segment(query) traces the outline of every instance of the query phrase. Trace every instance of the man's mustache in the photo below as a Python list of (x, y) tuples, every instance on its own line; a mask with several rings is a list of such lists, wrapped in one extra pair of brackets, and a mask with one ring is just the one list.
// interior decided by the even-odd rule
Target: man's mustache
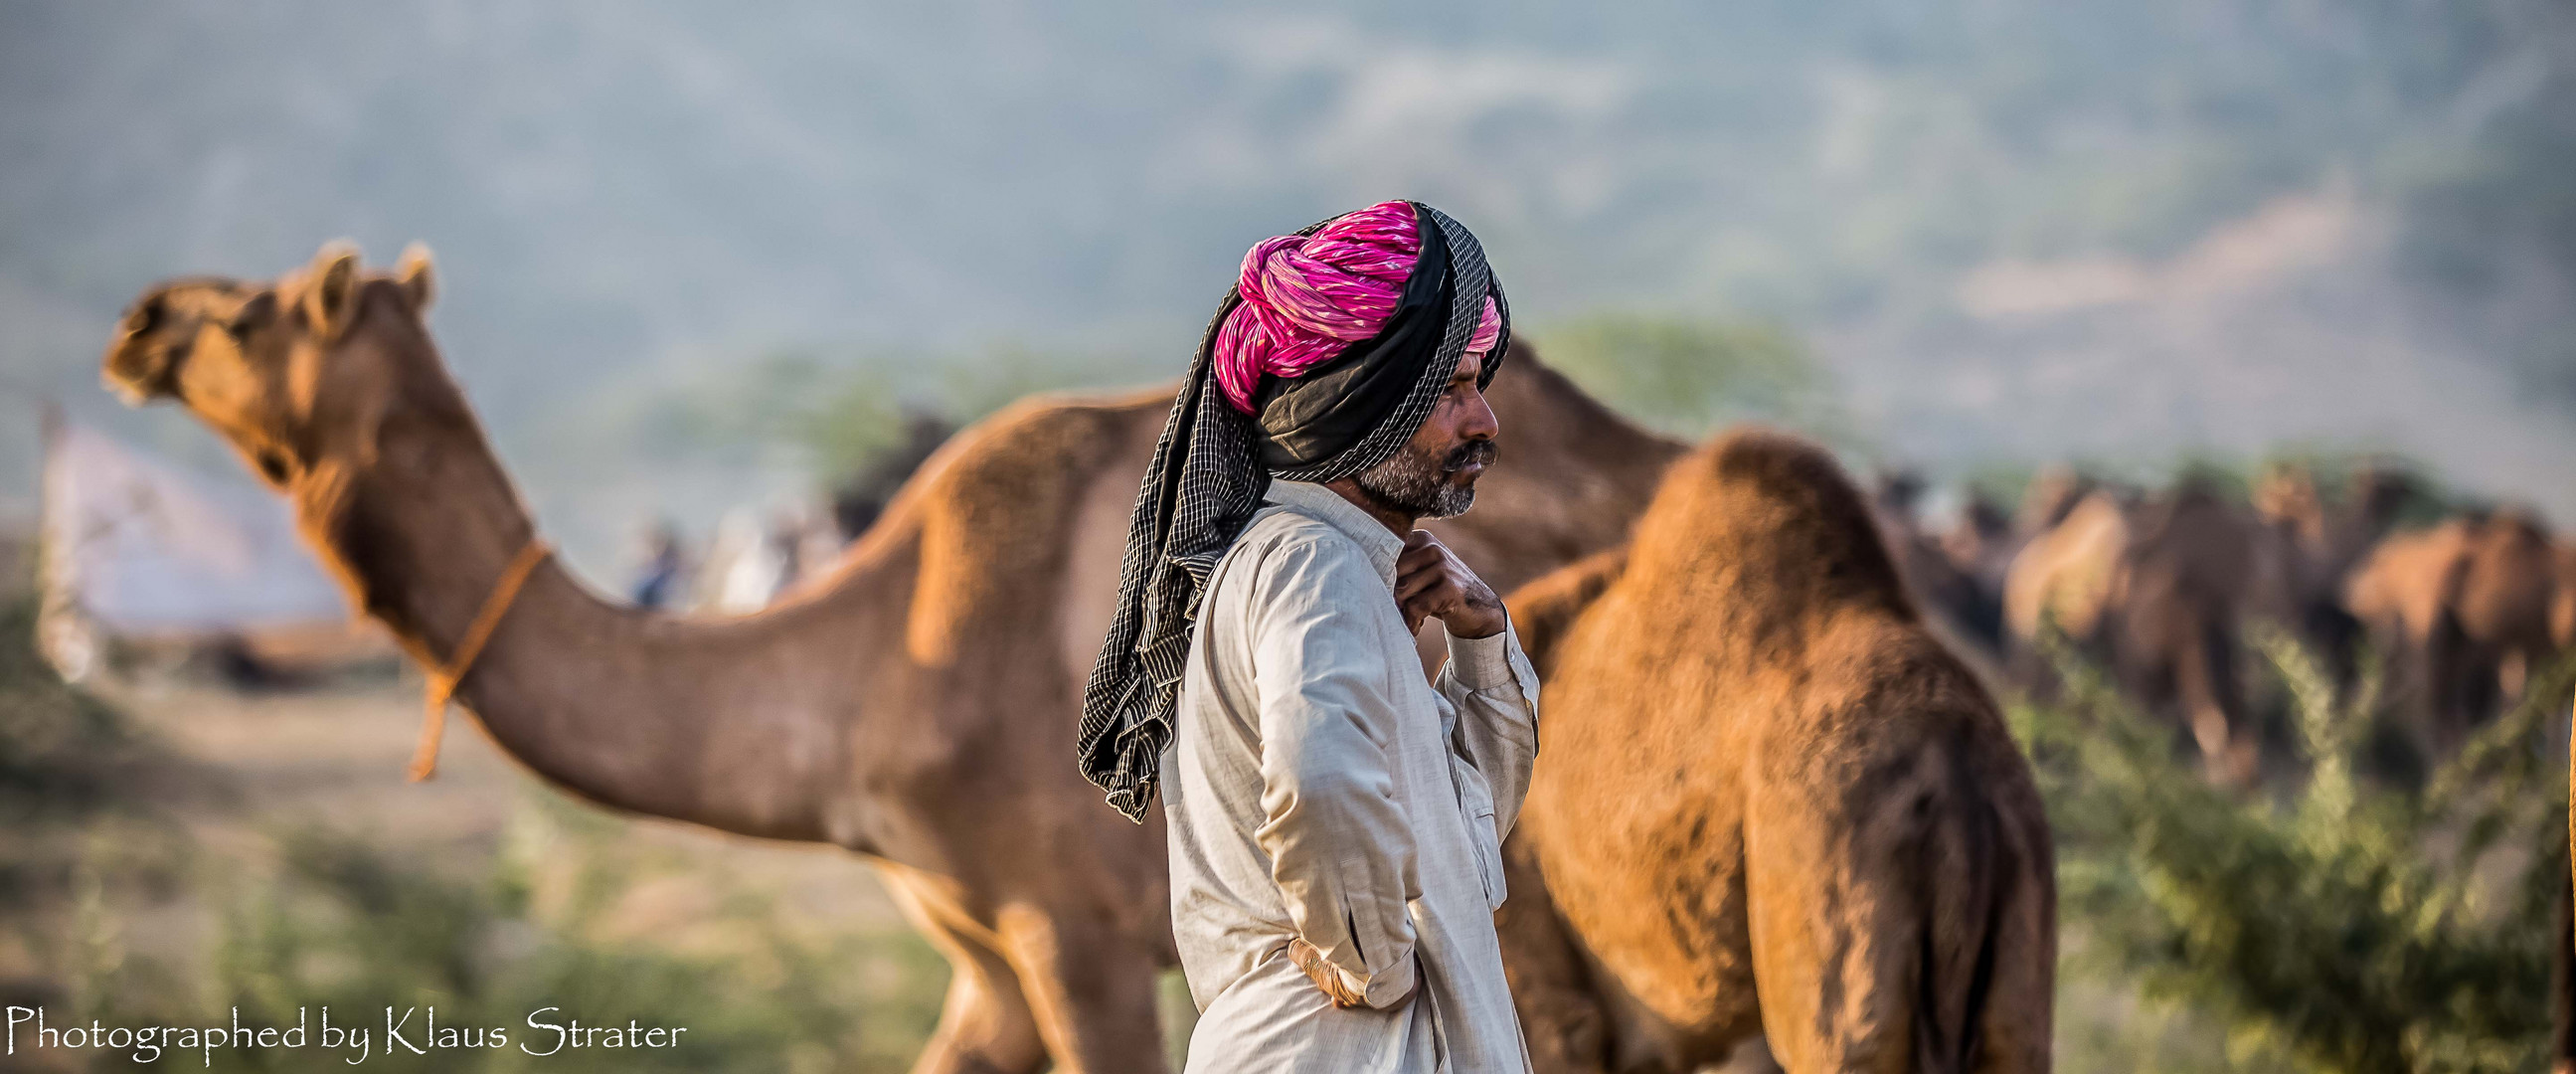
[(1448, 453), (1442, 464), (1443, 472), (1456, 472), (1471, 464), (1491, 465), (1498, 456), (1498, 448), (1492, 440), (1471, 440)]

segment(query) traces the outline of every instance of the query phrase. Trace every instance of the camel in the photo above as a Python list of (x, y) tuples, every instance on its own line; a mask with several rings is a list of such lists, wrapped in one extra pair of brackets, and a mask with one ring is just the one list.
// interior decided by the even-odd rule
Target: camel
[(2036, 783), (1989, 693), (1925, 625), (1857, 490), (1822, 449), (1790, 436), (1757, 430), (1732, 433), (1675, 463), (1626, 547), (1605, 551), (1527, 586), (1507, 600), (1525, 645), (1543, 666), (1545, 742), (1516, 834), (1513, 867), (1540, 880), (1563, 930), (1548, 936), (1543, 903), (1507, 905), (1506, 942), (1535, 1057), (1556, 1071), (1684, 1072), (1720, 1062), (1758, 1032), (1787, 1071), (2044, 1071), (2049, 1066), (2055, 949), (2053, 849)]
[(2392, 690), (2428, 761), (2447, 756), (2481, 723), (2521, 696), (2526, 678), (2576, 640), (2576, 547), (2554, 544), (2538, 518), (2522, 510), (2507, 510), (2448, 519), (2428, 529), (2394, 535), (2379, 543), (2349, 578), (2343, 594), (2349, 612), (2365, 624), (2390, 663)]
[(2006, 580), (2005, 620), (2018, 678), (2042, 686), (2052, 679), (2035, 652), (2044, 623), (2050, 621), (2071, 640), (2105, 661), (2116, 680), (2150, 709), (2174, 717), (2199, 748), (2213, 780), (2243, 785), (2257, 775), (2260, 736), (2250, 725), (2238, 670), (2240, 622), (2252, 615), (2296, 624), (2290, 592), (2291, 547), (2203, 482), (2187, 480), (2171, 491), (2133, 504), (2109, 489), (2086, 494), (2054, 527), (2032, 539), (2015, 558)]
[(2337, 683), (2348, 688), (2356, 680), (2358, 649), (2365, 627), (2346, 607), (2344, 587), (2361, 559), (2391, 530), (2409, 503), (2424, 496), (2416, 481), (2403, 472), (2376, 465), (2357, 466), (2346, 478), (2343, 497), (2331, 504), (2319, 493), (2312, 469), (2301, 462), (2268, 466), (2252, 488), (2251, 505), (2268, 532), (2260, 535), (2280, 551), (2284, 565), (2282, 607), (2276, 609), (2320, 655)]
[[(415, 246), (389, 274), (362, 270), (355, 248), (336, 244), (274, 283), (191, 277), (148, 289), (128, 311), (104, 355), (104, 380), (130, 401), (173, 398), (230, 443), (256, 473), (294, 502), (302, 535), (355, 602), (426, 667), (461, 671), (455, 694), (502, 750), (546, 782), (609, 808), (760, 838), (828, 843), (862, 855), (954, 969), (944, 1011), (917, 1073), (1162, 1070), (1155, 976), (1176, 962), (1168, 920), (1165, 840), (1159, 814), (1136, 826), (1110, 810), (1074, 767), (1078, 697), (1109, 618), (1132, 500), (1173, 396), (1169, 387), (1112, 398), (1026, 401), (980, 423), (937, 450), (838, 564), (755, 615), (679, 618), (602, 601), (551, 556), (422, 321), (436, 289), (429, 255)], [(1487, 475), (1477, 510), (1433, 528), (1500, 590), (1620, 540), (1679, 446), (1635, 430), (1517, 347), (1488, 394), (1504, 425), (1504, 462)], [(455, 669), (469, 639), (480, 655)]]
[(2023, 541), (2056, 526), (2087, 496), (2099, 488), (2100, 483), (2069, 465), (2058, 463), (2045, 466), (2034, 473), (2024, 490), (2011, 522), (2011, 531)]
[(2320, 493), (2312, 467), (2296, 462), (2267, 465), (2250, 492), (2251, 505), (2260, 519), (2281, 532), (2303, 552), (2299, 592), (2304, 599), (2322, 591), (2330, 601), (2350, 571), (2395, 525), (2410, 504), (2426, 497), (2416, 480), (2405, 472), (2370, 463), (2353, 468), (2346, 479), (2342, 495), (2332, 504)]

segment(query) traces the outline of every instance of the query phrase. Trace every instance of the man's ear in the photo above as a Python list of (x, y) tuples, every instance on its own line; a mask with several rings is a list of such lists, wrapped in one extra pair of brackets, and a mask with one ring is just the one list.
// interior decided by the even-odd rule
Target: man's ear
[(359, 250), (347, 240), (335, 240), (321, 247), (307, 273), (302, 305), (311, 329), (316, 336), (326, 341), (336, 340), (354, 318), (359, 290)]
[(395, 271), (395, 279), (408, 298), (416, 316), (425, 314), (436, 296), (435, 272), (431, 252), (425, 244), (415, 241), (407, 246), (398, 261)]

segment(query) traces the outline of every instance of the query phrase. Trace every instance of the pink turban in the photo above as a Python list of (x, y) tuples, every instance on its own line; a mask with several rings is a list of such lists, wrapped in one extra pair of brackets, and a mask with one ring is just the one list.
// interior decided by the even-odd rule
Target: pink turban
[(1209, 574), (1260, 509), (1272, 481), (1328, 482), (1362, 473), (1405, 450), (1438, 406), (1465, 351), (1483, 352), (1477, 384), (1490, 384), (1509, 344), (1508, 303), (1477, 239), (1456, 218), (1419, 202), (1388, 201), (1255, 246), (1242, 262), (1238, 285), (1198, 343), (1135, 500), (1113, 616), (1084, 691), (1077, 747), (1079, 769), (1123, 815), (1141, 822), (1157, 793), (1161, 751), (1173, 741), (1178, 692), (1196, 610)]
[[(1395, 199), (1338, 218), (1310, 235), (1282, 235), (1255, 244), (1242, 261), (1238, 284), (1241, 301), (1220, 327), (1212, 355), (1214, 372), (1224, 396), (1236, 410), (1249, 414), (1262, 375), (1293, 377), (1342, 352), (1348, 345), (1375, 337), (1395, 311), (1420, 249), (1416, 218), (1412, 204)], [(1499, 310), (1489, 295), (1466, 350), (1480, 354), (1490, 351), (1500, 335)]]

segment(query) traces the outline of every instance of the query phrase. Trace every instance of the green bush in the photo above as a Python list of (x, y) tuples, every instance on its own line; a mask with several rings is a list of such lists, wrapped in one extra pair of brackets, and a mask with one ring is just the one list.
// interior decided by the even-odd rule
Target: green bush
[(2576, 661), (2537, 678), (2523, 705), (2488, 727), (2420, 791), (2361, 780), (2353, 763), (2372, 727), (2375, 673), (2351, 696), (2339, 699), (2314, 659), (2278, 633), (2256, 630), (2257, 647), (2273, 663), (2292, 701), (2298, 742), (2311, 767), (2302, 787), (2245, 796), (2210, 786), (2176, 749), (2172, 730), (2145, 717), (2095, 670), (2061, 659), (2066, 688), (2057, 703), (2011, 705), (2010, 718), (2038, 773), (2058, 842), (2062, 918), (2069, 934), (2069, 976), (2133, 980), (2149, 1001), (2196, 1010), (2198, 1020), (2224, 1030), (2225, 1061), (2240, 1068), (2329, 1072), (2536, 1071), (2546, 1068), (2552, 896), (2568, 882), (2564, 786), (2546, 776), (2539, 743), (2551, 718), (2564, 710)]
[(108, 705), (62, 682), (35, 647), (38, 604), (32, 594), (0, 604), (0, 828), (23, 831), (28, 825), (78, 818), (112, 807), (136, 767), (154, 760), (154, 751)]

